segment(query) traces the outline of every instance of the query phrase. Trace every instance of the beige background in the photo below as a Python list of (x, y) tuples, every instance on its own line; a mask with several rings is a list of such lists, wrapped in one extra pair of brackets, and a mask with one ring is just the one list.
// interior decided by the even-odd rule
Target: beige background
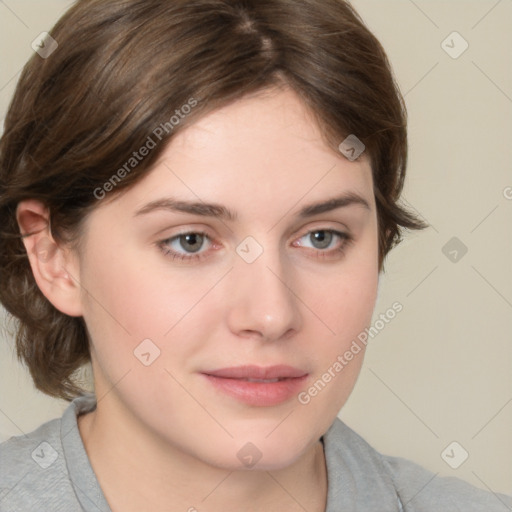
[[(511, 0), (354, 0), (353, 4), (383, 44), (388, 53), (408, 105), (410, 122), (410, 154), (409, 175), (404, 197), (433, 227), (411, 235), (388, 258), (375, 315), (385, 312), (397, 300), (405, 307), (370, 343), (366, 362), (355, 391), (340, 416), (381, 452), (410, 458), (438, 474), (458, 476), (480, 487), (512, 494), (512, 143), (512, 62), (510, 58), (512, 7)], [(5, 0), (0, 3), (0, 118), (3, 118), (21, 68), (32, 52), (30, 44), (40, 32), (48, 30), (71, 2), (52, 0)], [(0, 440), (32, 430), (46, 420), (60, 415), (67, 403), (53, 400), (35, 391), (25, 370), (14, 360), (11, 339), (4, 333), (0, 343)], [(456, 440), (470, 456), (458, 469), (451, 469), (440, 456), (444, 449)], [(457, 60), (447, 55), (441, 44), (455, 30), (469, 43), (469, 47)], [(469, 249), (455, 264), (441, 250), (455, 236)], [(446, 42), (452, 53), (461, 48), (461, 41), (451, 35)], [(453, 460), (459, 458), (461, 448), (455, 448)]]

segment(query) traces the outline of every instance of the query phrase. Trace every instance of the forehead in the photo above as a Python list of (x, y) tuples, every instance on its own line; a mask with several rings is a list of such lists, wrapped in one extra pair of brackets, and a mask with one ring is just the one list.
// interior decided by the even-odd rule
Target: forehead
[(261, 216), (263, 211), (282, 215), (283, 208), (336, 196), (341, 192), (354, 192), (364, 197), (372, 205), (374, 200), (371, 166), (365, 155), (352, 162), (328, 146), (323, 138), (319, 127), (304, 104), (291, 89), (265, 91), (238, 101), (208, 114), (176, 135), (164, 150), (158, 162), (146, 177), (120, 197), (121, 203), (132, 209), (138, 209), (145, 203), (166, 195), (191, 200), (201, 200), (225, 204), (234, 210), (254, 216)]

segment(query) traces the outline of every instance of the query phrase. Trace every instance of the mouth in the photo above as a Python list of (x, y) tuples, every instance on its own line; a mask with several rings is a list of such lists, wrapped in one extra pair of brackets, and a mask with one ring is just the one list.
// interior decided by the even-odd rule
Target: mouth
[(277, 405), (287, 401), (298, 394), (309, 374), (300, 369), (285, 365), (279, 365), (268, 367), (260, 367), (250, 365), (226, 368), (203, 372), (201, 373), (213, 387), (218, 391), (248, 405), (266, 407)]

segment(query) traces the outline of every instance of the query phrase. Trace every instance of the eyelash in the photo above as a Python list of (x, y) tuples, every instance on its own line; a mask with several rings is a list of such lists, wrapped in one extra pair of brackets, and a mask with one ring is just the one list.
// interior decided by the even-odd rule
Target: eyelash
[[(203, 252), (195, 254), (186, 254), (180, 253), (169, 248), (169, 243), (182, 237), (189, 235), (199, 235), (209, 239), (211, 238), (205, 231), (190, 231), (178, 234), (161, 241), (157, 244), (165, 256), (169, 257), (173, 260), (177, 260), (189, 262), (201, 261), (209, 257)], [(314, 233), (323, 232), (330, 233), (339, 238), (343, 241), (341, 247), (329, 250), (316, 249), (312, 249), (316, 254), (315, 258), (322, 260), (335, 258), (338, 254), (340, 258), (344, 256), (346, 250), (354, 241), (352, 235), (332, 229), (324, 229), (320, 228), (309, 231), (300, 237), (299, 240)]]

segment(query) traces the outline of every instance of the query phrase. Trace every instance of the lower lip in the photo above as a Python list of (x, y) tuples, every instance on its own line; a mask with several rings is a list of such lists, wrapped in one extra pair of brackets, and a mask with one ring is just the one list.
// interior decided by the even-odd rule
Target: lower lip
[(224, 378), (203, 374), (211, 384), (224, 393), (233, 397), (249, 405), (258, 406), (273, 406), (284, 402), (297, 395), (303, 387), (307, 375), (301, 377), (284, 379), (276, 382), (250, 382), (242, 379)]

